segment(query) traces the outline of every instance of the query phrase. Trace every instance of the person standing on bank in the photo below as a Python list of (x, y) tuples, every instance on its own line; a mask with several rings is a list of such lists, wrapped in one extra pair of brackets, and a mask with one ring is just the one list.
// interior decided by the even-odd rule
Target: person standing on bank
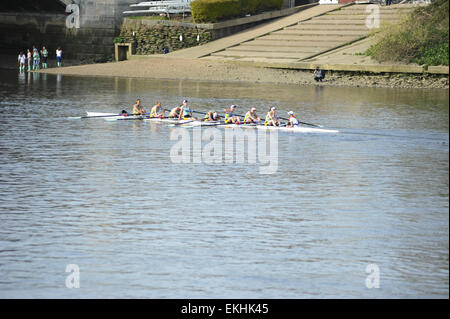
[(32, 71), (31, 70), (32, 61), (33, 59), (32, 54), (30, 50), (31, 49), (27, 49), (27, 60), (28, 72)]
[(63, 52), (59, 46), (56, 51), (57, 65), (59, 67), (63, 66), (62, 65), (62, 52)]
[(39, 70), (40, 58), (38, 50), (34, 47), (33, 52), (33, 70)]
[(20, 53), (18, 57), (19, 67), (19, 72), (22, 73), (25, 71), (26, 56), (25, 55), (21, 50)]
[(45, 69), (48, 67), (47, 62), (48, 56), (48, 52), (45, 46), (43, 46), (41, 51), (40, 51), (42, 59), (42, 68)]

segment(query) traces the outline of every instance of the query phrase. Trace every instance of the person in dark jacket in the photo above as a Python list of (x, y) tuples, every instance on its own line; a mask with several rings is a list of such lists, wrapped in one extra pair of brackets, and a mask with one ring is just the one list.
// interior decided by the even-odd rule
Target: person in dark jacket
[(322, 82), (323, 78), (324, 80), (325, 75), (325, 71), (320, 69), (321, 68), (317, 67), (316, 68), (314, 72), (314, 78), (316, 82)]

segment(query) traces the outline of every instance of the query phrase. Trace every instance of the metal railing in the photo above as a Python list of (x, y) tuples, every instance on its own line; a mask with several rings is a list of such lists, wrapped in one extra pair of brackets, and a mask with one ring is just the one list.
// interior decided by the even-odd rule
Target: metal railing
[(147, 7), (149, 9), (133, 10), (123, 11), (124, 14), (148, 14), (146, 13), (155, 14), (173, 14), (188, 13), (191, 11), (190, 4), (193, 0), (172, 0), (170, 1), (154, 1), (142, 2), (135, 4), (131, 4), (130, 7), (136, 8), (143, 8)]

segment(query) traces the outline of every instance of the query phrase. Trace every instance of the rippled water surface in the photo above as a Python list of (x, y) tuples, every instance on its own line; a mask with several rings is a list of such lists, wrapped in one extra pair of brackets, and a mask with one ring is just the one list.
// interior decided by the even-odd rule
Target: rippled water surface
[[(66, 77), (35, 74), (18, 76), (15, 72), (2, 70), (0, 87), (0, 297), (27, 298), (69, 297), (206, 298), (319, 298), (448, 297), (449, 259), (449, 136), (448, 91), (287, 86), (79, 77)], [(199, 112), (236, 103), (241, 111), (255, 105), (262, 112), (276, 104), (280, 112), (292, 109), (305, 121), (339, 129), (339, 134), (278, 133), (278, 170), (272, 175), (259, 174), (260, 164), (242, 163), (174, 163), (169, 154), (175, 142), (168, 137), (176, 128), (163, 124), (134, 121), (77, 120), (67, 118), (82, 115), (85, 111), (116, 112), (127, 109), (138, 96), (146, 107), (161, 99), (166, 106), (174, 106), (186, 97)], [(66, 289), (67, 264), (77, 264), (80, 269), (80, 289)], [(379, 266), (380, 288), (366, 288), (366, 268), (370, 263)]]

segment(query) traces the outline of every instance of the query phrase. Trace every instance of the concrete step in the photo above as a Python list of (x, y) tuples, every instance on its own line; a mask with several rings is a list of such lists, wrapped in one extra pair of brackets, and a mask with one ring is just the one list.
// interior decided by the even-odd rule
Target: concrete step
[(242, 45), (251, 46), (261, 46), (284, 47), (313, 47), (319, 49), (327, 48), (331, 45), (327, 42), (305, 41), (301, 41), (279, 40), (270, 40), (256, 39), (251, 41), (243, 43)]
[(308, 41), (325, 42), (329, 42), (334, 43), (332, 42), (344, 43), (358, 38), (359, 37), (351, 36), (330, 36), (326, 35), (320, 36), (307, 36), (309, 35), (302, 36), (296, 35), (282, 34), (272, 33), (272, 34), (262, 37), (259, 39), (270, 40), (277, 40), (300, 41)]
[[(333, 15), (329, 14), (313, 19), (314, 20), (328, 19), (329, 20), (364, 20), (369, 16), (369, 12), (364, 14), (360, 14), (344, 15)], [(394, 14), (380, 14), (379, 17), (381, 20), (386, 19), (388, 20), (399, 19), (400, 15)]]
[(331, 35), (340, 37), (345, 36), (353, 36), (358, 37), (366, 35), (369, 31), (369, 29), (365, 28), (367, 29), (363, 31), (343, 30), (315, 30), (304, 30), (288, 29), (277, 31), (276, 34), (287, 34), (291, 35), (308, 36), (318, 36)]
[[(344, 26), (342, 25), (351, 26), (356, 26), (358, 27), (365, 26), (366, 21), (365, 20), (313, 20), (302, 22), (302, 25), (326, 25), (330, 26), (331, 29), (334, 29), (334, 26)], [(380, 20), (380, 24), (382, 24), (386, 22), (386, 20)]]
[(257, 62), (276, 63), (290, 63), (299, 62), (299, 59), (293, 58), (273, 58), (255, 57), (243, 57), (239, 58), (234, 58), (235, 61), (246, 62)]
[[(387, 6), (378, 6), (380, 12), (388, 12), (407, 11), (411, 11), (418, 7), (417, 6), (411, 5), (410, 6), (406, 5), (402, 5), (401, 7), (395, 6), (385, 7)], [(354, 5), (343, 8), (339, 10), (333, 11), (334, 12), (350, 12), (361, 11), (365, 12), (367, 8), (367, 4), (365, 5)]]
[(311, 55), (306, 53), (284, 52), (266, 52), (248, 51), (226, 50), (218, 52), (211, 54), (214, 56), (233, 57), (242, 58), (257, 57), (261, 58), (292, 59), (303, 59)]
[(277, 63), (281, 63), (298, 62), (298, 59), (282, 58), (281, 59), (275, 58), (253, 57), (244, 57), (222, 56), (214, 56), (210, 55), (202, 58), (203, 59), (219, 61), (230, 61), (251, 62), (264, 62)]
[[(327, 13), (326, 15), (343, 15), (347, 16), (352, 15), (362, 15), (366, 14), (366, 15), (370, 13), (370, 9), (368, 13), (365, 8), (363, 9), (350, 10), (350, 8), (346, 9), (344, 9)], [(381, 15), (400, 15), (408, 13), (412, 11), (413, 10), (408, 9), (406, 10), (381, 10), (379, 11)]]
[(237, 59), (235, 57), (231, 57), (219, 56), (210, 55), (202, 58), (201, 59), (213, 60), (220, 61), (232, 61)]
[(294, 53), (292, 52), (299, 53), (316, 53), (321, 51), (326, 48), (309, 47), (305, 46), (297, 47), (293, 47), (271, 46), (265, 46), (245, 45), (241, 45), (233, 47), (227, 49), (227, 51), (243, 51), (270, 52), (277, 52)]
[[(291, 30), (307, 30), (316, 31), (330, 30), (330, 27), (327, 25), (301, 24), (299, 24), (285, 28)], [(344, 25), (335, 25), (332, 29), (332, 30), (339, 31), (366, 31), (368, 30), (366, 26)]]

